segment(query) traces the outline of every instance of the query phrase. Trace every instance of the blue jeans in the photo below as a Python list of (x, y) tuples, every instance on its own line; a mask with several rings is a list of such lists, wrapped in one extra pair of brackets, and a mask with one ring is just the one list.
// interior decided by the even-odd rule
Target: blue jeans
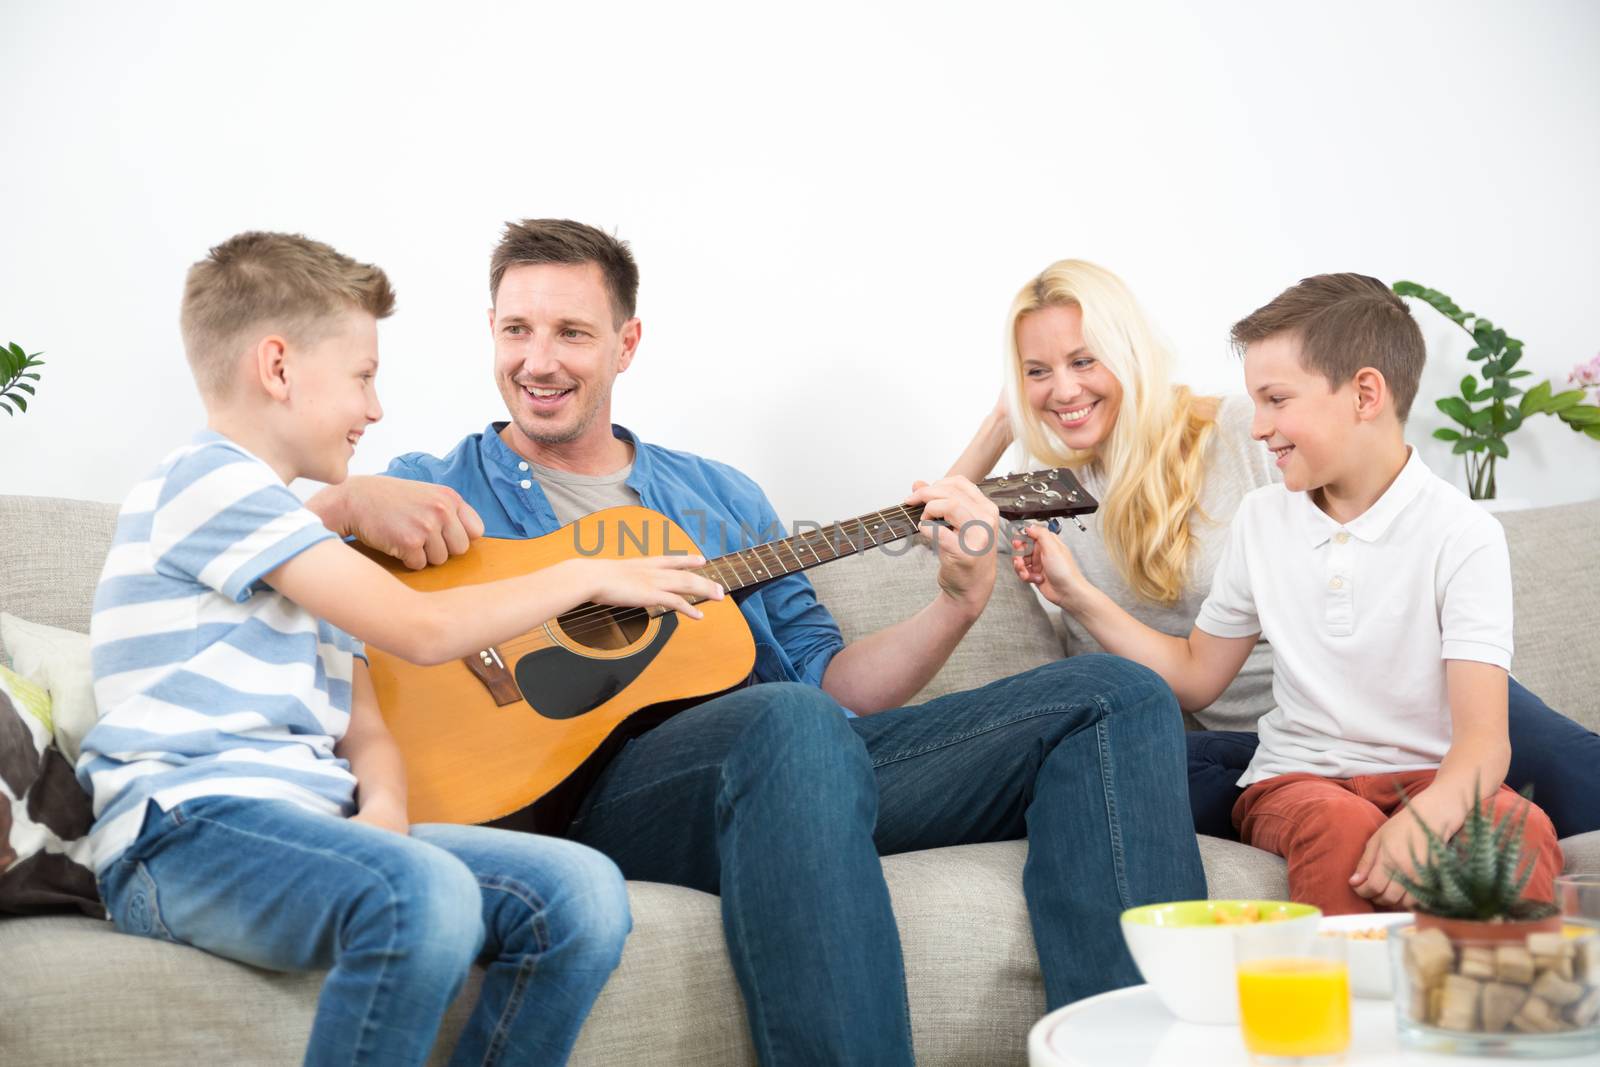
[[(1551, 709), (1513, 678), (1508, 686), (1508, 722), (1512, 756), (1505, 783), (1518, 790), (1533, 785), (1533, 799), (1549, 817), (1561, 839), (1600, 828), (1600, 789), (1595, 786), (1595, 768), (1600, 765), (1600, 736)], [(1258, 736), (1247, 731), (1200, 731), (1187, 733), (1189, 786), (1195, 832), (1235, 840), (1239, 839), (1230, 816), (1241, 791), (1236, 784), (1256, 751)]]
[(624, 881), (611, 861), (573, 842), (477, 827), (417, 825), (409, 837), (307, 810), (286, 801), (202, 796), (163, 812), (152, 804), (139, 839), (100, 875), (101, 894), (119, 930), (182, 943), (256, 966), (279, 971), (327, 969), (304, 1062), (308, 1064), (424, 1064), (444, 1015), (477, 958), (488, 968), (480, 997), (454, 1052), (451, 1064), (559, 1064), (565, 1061), (590, 1006), (617, 963), (631, 923)]
[(908, 1064), (912, 1059), (903, 962), (879, 855), (967, 843), (1028, 838), (1030, 851), (1022, 879), (1050, 1007), (1141, 980), (1122, 940), (1118, 919), (1123, 908), (1154, 901), (1205, 897), (1205, 882), (1182, 786), (1183, 754), (1180, 720), (1171, 691), (1154, 673), (1115, 656), (1085, 655), (924, 704), (853, 719), (816, 687), (784, 683), (756, 685), (694, 707), (628, 744), (604, 771), (573, 822), (572, 836), (611, 855), (630, 878), (668, 882), (721, 894), (724, 931), (762, 1064)]

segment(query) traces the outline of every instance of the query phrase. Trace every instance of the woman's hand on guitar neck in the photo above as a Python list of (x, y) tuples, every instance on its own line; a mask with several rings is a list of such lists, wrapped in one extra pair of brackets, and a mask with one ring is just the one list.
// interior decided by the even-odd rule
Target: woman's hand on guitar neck
[(625, 559), (580, 559), (557, 565), (581, 568), (581, 586), (588, 590), (588, 599), (601, 604), (678, 612), (690, 618), (699, 619), (704, 615), (693, 602), (723, 599), (724, 593), (721, 585), (693, 571), (706, 563), (705, 558), (694, 555), (672, 555)]
[(1069, 548), (1045, 526), (1030, 525), (1023, 528), (1020, 536), (1013, 540), (1012, 564), (1016, 574), (1023, 581), (1034, 585), (1045, 598), (1055, 605), (1075, 614), (1080, 611), (1082, 601), (1096, 591), (1083, 574)]

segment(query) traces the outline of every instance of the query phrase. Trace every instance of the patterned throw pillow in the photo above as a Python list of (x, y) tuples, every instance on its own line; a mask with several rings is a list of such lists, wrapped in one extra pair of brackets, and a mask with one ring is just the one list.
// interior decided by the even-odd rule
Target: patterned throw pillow
[(69, 761), (77, 761), (81, 740), (97, 722), (98, 715), (93, 693), (90, 640), (87, 634), (35, 623), (0, 611), (0, 642), (9, 656), (13, 672), (47, 689), (50, 699), (50, 716), (55, 743)]
[(95, 917), (104, 917), (89, 861), (88, 832), (93, 823), (91, 800), (78, 783), (71, 764), (53, 743), (49, 692), (0, 666), (0, 913), (26, 914), (74, 909)]

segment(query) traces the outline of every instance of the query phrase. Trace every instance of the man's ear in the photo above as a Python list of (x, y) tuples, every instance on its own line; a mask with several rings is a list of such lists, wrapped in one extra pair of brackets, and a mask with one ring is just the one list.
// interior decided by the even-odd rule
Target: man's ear
[(1355, 413), (1358, 421), (1371, 421), (1389, 407), (1390, 395), (1386, 380), (1381, 372), (1373, 367), (1362, 367), (1354, 377), (1353, 382), (1356, 405)]
[(623, 326), (620, 332), (622, 347), (616, 372), (620, 373), (628, 368), (642, 337), (642, 325), (641, 320), (635, 317), (627, 321)]
[(287, 341), (280, 335), (267, 335), (258, 341), (252, 353), (252, 361), (255, 375), (262, 389), (274, 400), (285, 401), (289, 395), (289, 372), (287, 357)]
[(492, 306), (486, 311), (487, 321), (491, 334), (492, 339), (495, 333), (495, 308)]

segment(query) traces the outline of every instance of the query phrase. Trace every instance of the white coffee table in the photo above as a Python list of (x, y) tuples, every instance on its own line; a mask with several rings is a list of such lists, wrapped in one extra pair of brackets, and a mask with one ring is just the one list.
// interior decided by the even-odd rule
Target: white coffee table
[[(1030, 1067), (1249, 1067), (1251, 1062), (1237, 1025), (1202, 1025), (1179, 1021), (1168, 1012), (1148, 985), (1141, 985), (1095, 996), (1052, 1012), (1031, 1029), (1028, 1044)], [(1352, 1001), (1352, 1041), (1343, 1063), (1363, 1067), (1482, 1067), (1486, 1064), (1513, 1062), (1486, 1057), (1463, 1057), (1399, 1048), (1393, 1001), (1354, 997)], [(1548, 1067), (1596, 1067), (1596, 1056), (1576, 1058), (1520, 1060), (1514, 1062)]]

